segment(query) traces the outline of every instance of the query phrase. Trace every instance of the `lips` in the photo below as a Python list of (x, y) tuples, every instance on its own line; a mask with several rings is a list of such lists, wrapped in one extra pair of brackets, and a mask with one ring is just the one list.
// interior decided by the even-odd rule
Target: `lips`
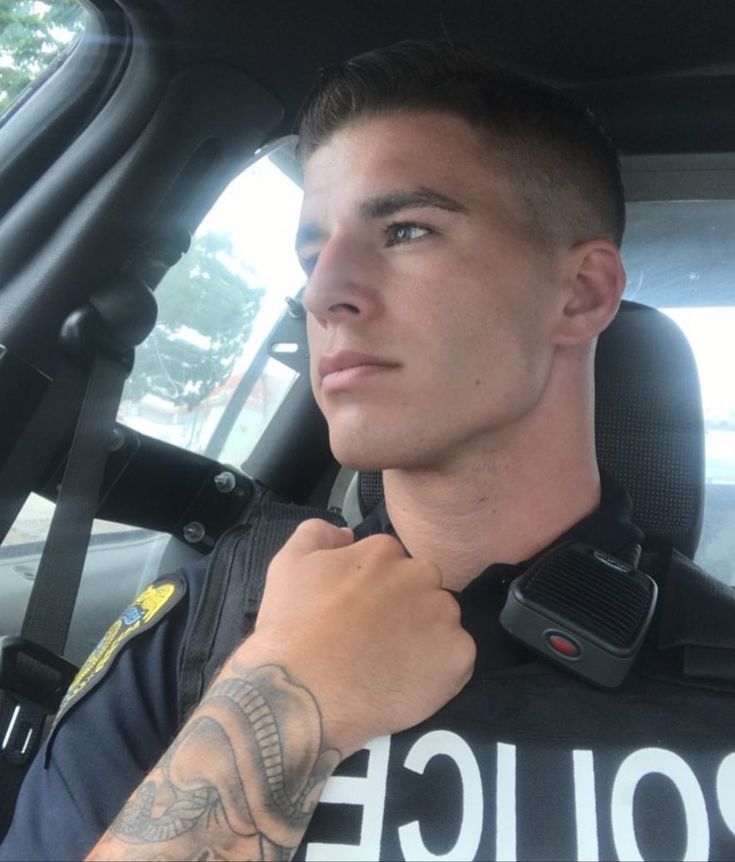
[(382, 357), (351, 351), (342, 351), (335, 354), (325, 356), (320, 360), (318, 368), (321, 381), (321, 392), (325, 395), (334, 395), (338, 393), (345, 393), (367, 385), (369, 381), (386, 374), (397, 368), (398, 364)]
[(352, 351), (341, 351), (335, 354), (322, 357), (318, 367), (320, 378), (324, 379), (327, 375), (357, 367), (397, 367), (397, 363), (380, 357)]

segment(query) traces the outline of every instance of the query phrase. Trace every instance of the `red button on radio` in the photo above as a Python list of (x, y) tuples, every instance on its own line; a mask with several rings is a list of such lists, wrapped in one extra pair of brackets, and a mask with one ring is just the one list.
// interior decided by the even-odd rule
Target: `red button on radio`
[(545, 636), (551, 648), (556, 652), (567, 658), (575, 658), (580, 655), (580, 647), (573, 641), (567, 637), (558, 633), (549, 633)]

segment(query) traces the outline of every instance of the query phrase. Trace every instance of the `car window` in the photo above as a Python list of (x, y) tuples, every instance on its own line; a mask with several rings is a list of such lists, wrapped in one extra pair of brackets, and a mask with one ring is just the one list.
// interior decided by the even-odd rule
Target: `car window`
[[(285, 298), (298, 292), (304, 280), (293, 246), (301, 201), (301, 189), (278, 165), (286, 150), (293, 149), (293, 141), (288, 139), (257, 160), (230, 184), (198, 228), (188, 253), (171, 269), (156, 290), (159, 313), (157, 324), (148, 339), (137, 350), (134, 370), (126, 384), (119, 413), (120, 421), (142, 432), (187, 449), (239, 465), (248, 456), (295, 379), (296, 373), (264, 354), (263, 345), (286, 306)], [(229, 402), (236, 392), (243, 405), (232, 427), (216, 435), (217, 445), (211, 445)]]
[(7, 0), (0, 4), (0, 117), (30, 92), (68, 56), (83, 30), (86, 16), (84, 8), (75, 0), (53, 0), (49, 3), (36, 0)]
[[(280, 147), (269, 149), (230, 184), (198, 228), (188, 252), (167, 274), (155, 291), (159, 309), (157, 324), (147, 340), (136, 351), (135, 366), (125, 385), (117, 421), (160, 440), (238, 465), (246, 459), (294, 381), (297, 373), (269, 356), (264, 346), (272, 329), (285, 310), (285, 298), (298, 292), (304, 277), (292, 246), (302, 197), (300, 188), (274, 161), (294, 144), (286, 138)], [(42, 540), (53, 512), (53, 504), (33, 494), (4, 543), (5, 547)], [(237, 392), (242, 407), (215, 447), (210, 445), (229, 402)], [(97, 520), (94, 533), (126, 530), (126, 526)]]
[[(126, 384), (117, 419), (140, 432), (238, 466), (245, 460), (298, 375), (267, 353), (268, 336), (286, 308), (285, 297), (299, 292), (304, 278), (293, 248), (302, 192), (284, 169), (293, 165), (293, 139), (287, 139), (261, 155), (231, 183), (199, 226), (188, 253), (167, 274), (155, 291), (160, 313), (154, 331), (137, 350), (134, 369)], [(70, 635), (69, 659), (81, 662), (123, 606), (156, 576), (169, 536), (97, 519), (94, 526)], [(0, 549), (0, 631), (6, 634), (18, 633), (55, 505), (33, 493), (28, 500)], [(235, 399), (238, 409), (223, 423), (226, 408)]]
[(705, 465), (706, 479), (704, 525), (696, 560), (704, 568), (725, 581), (735, 584), (735, 388), (732, 383), (732, 370), (735, 366), (735, 306), (732, 299), (732, 272), (735, 265), (735, 208), (733, 200), (715, 201), (657, 201), (633, 202), (628, 205), (628, 223), (623, 251), (628, 277), (626, 298), (658, 307), (675, 321), (685, 333), (694, 352), (701, 384), (705, 424)]

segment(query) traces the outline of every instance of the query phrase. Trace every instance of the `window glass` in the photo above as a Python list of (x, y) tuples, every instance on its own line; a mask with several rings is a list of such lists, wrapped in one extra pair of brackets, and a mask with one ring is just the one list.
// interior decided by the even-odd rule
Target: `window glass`
[(626, 298), (658, 307), (673, 319), (685, 333), (693, 349), (701, 383), (705, 425), (706, 489), (703, 533), (696, 556), (696, 561), (717, 577), (735, 585), (735, 388), (731, 371), (735, 368), (735, 289), (731, 275), (735, 269), (735, 201), (666, 202), (633, 202), (628, 206), (628, 223), (623, 251), (628, 277)]
[(47, 3), (36, 0), (7, 0), (0, 3), (0, 116), (33, 85), (37, 83), (67, 56), (83, 29), (86, 12), (76, 0), (53, 0)]
[(735, 306), (721, 307), (666, 308), (661, 309), (676, 322), (686, 334), (695, 354), (701, 384), (705, 423), (706, 480), (710, 483), (735, 485), (735, 388), (732, 375), (735, 368)]
[[(297, 293), (304, 280), (293, 246), (301, 200), (301, 189), (274, 161), (282, 151), (263, 156), (232, 182), (200, 225), (189, 252), (166, 276), (155, 292), (160, 312), (153, 334), (137, 350), (134, 370), (126, 384), (119, 419), (136, 430), (188, 449), (237, 464), (245, 460), (295, 379), (295, 373), (263, 352), (267, 337), (285, 308), (285, 297)], [(243, 405), (227, 434), (215, 433), (234, 394)], [(289, 139), (283, 148), (294, 146)]]

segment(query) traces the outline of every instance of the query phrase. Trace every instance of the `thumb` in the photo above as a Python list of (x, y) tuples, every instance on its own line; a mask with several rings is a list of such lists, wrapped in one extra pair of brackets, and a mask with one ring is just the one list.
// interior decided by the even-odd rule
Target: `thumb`
[(297, 528), (284, 546), (284, 551), (287, 547), (290, 552), (295, 552), (299, 554), (307, 554), (314, 551), (342, 548), (354, 543), (354, 532), (349, 528), (338, 527), (324, 520), (315, 518), (304, 521)]

